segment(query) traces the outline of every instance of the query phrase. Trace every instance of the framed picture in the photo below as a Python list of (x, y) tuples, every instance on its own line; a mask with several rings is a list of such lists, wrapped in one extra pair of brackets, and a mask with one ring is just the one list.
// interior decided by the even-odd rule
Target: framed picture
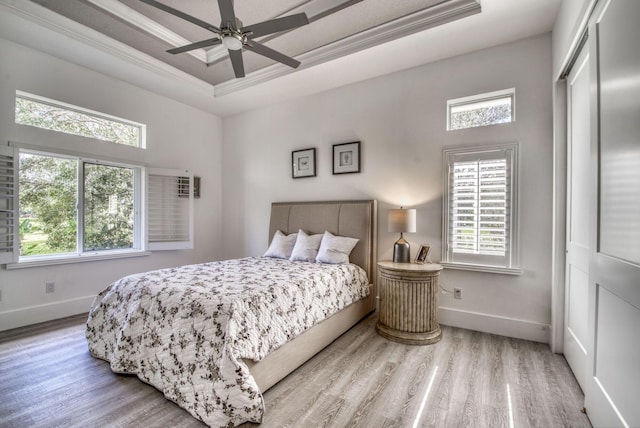
[(311, 149), (298, 150), (292, 152), (292, 177), (295, 178), (312, 177), (316, 176), (315, 148), (309, 148)]
[(360, 142), (352, 142), (350, 143), (346, 143), (333, 145), (333, 174), (358, 173), (360, 172)]
[(416, 255), (415, 262), (417, 263), (424, 264), (428, 262), (431, 263), (431, 261), (429, 257), (428, 258), (428, 254), (430, 250), (430, 246), (425, 244), (426, 245), (421, 245), (419, 250)]

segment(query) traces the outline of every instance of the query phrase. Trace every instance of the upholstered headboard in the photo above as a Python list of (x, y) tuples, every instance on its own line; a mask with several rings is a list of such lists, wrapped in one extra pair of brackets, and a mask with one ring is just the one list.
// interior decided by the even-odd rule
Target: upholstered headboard
[(375, 279), (377, 256), (377, 200), (356, 200), (352, 201), (325, 201), (303, 202), (272, 202), (269, 232), (269, 242), (278, 229), (286, 234), (294, 233), (301, 229), (310, 234), (319, 234), (328, 231), (336, 235), (358, 238), (359, 241), (350, 256), (350, 261), (362, 267), (366, 272), (371, 282), (375, 283)]

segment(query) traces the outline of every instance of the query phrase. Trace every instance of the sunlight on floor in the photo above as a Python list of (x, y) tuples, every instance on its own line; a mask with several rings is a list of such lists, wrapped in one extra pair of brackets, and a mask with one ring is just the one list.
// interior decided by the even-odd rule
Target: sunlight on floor
[(508, 408), (509, 418), (509, 426), (510, 428), (514, 428), (515, 427), (514, 423), (513, 412), (511, 395), (510, 390), (510, 385), (508, 384), (506, 385), (507, 389)]
[(439, 366), (435, 366), (432, 375), (428, 384), (424, 395), (417, 415), (414, 421), (413, 428), (417, 428), (429, 394)]

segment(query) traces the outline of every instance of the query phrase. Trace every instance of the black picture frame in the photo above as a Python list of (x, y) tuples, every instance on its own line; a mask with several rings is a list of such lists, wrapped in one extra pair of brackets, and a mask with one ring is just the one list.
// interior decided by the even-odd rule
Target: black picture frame
[(340, 174), (359, 173), (361, 168), (360, 142), (352, 142), (333, 145), (333, 174), (335, 175)]
[(430, 250), (430, 246), (428, 244), (425, 244), (421, 245), (417, 253), (416, 254), (415, 262), (421, 264), (426, 264), (427, 262), (431, 263), (431, 261), (428, 255)]
[(309, 148), (300, 150), (292, 151), (292, 178), (297, 178), (316, 177), (316, 148)]

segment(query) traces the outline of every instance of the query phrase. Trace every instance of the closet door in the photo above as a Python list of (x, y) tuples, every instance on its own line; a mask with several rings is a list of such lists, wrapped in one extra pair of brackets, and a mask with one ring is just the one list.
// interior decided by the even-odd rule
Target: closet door
[(566, 211), (567, 215), (566, 240), (564, 346), (564, 355), (581, 387), (585, 390), (588, 377), (589, 358), (588, 353), (590, 336), (588, 330), (589, 263), (590, 247), (591, 204), (590, 200), (592, 185), (590, 170), (591, 163), (590, 142), (590, 81), (588, 48), (584, 46), (567, 79), (567, 192)]
[(597, 181), (594, 185), (596, 200), (592, 209), (595, 213), (590, 268), (590, 328), (593, 332), (593, 352), (590, 381), (586, 397), (587, 412), (594, 426), (617, 426), (640, 427), (640, 407), (638, 399), (640, 395), (640, 57), (639, 53), (640, 37), (640, 1), (634, 0), (600, 1), (590, 26), (592, 62), (592, 86), (597, 106), (591, 116), (597, 119), (592, 130), (592, 154)]

